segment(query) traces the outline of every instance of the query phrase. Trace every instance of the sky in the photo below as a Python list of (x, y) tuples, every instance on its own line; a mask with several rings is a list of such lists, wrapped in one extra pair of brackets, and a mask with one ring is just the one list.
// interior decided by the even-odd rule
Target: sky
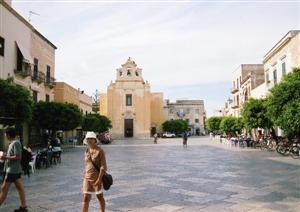
[(289, 30), (300, 29), (300, 1), (256, 1), (252, 0), (232, 1), (161, 1), (157, 0), (127, 1), (100, 1), (95, 0), (75, 1), (49, 1), (34, 0), (30, 1), (14, 0), (12, 7), (28, 20), (30, 10), (40, 15), (31, 15), (31, 24), (59, 48), (56, 51), (55, 78), (59, 81), (63, 81), (92, 95), (97, 88), (100, 92), (105, 92), (110, 82), (116, 79), (116, 71), (130, 56), (143, 71), (143, 78), (150, 83), (152, 92), (164, 92), (164, 98), (173, 101), (177, 99), (203, 99), (208, 116), (213, 115), (215, 111), (224, 106), (225, 101), (230, 95), (232, 72), (241, 64), (262, 63), (262, 58)]

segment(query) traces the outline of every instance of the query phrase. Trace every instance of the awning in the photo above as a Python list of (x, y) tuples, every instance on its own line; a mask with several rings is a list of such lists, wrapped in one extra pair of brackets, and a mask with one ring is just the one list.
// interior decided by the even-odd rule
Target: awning
[(23, 61), (27, 63), (34, 64), (33, 60), (30, 53), (28, 49), (23, 47), (20, 43), (16, 41), (17, 46), (21, 52), (23, 56)]

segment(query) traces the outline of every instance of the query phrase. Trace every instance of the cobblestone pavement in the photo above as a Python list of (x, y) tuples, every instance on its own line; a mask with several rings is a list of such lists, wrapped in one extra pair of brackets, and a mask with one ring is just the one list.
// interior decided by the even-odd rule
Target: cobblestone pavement
[[(295, 160), (289, 157), (283, 157), (274, 152), (238, 148), (225, 146), (216, 141), (211, 141), (206, 137), (190, 138), (187, 150), (181, 146), (181, 139), (160, 139), (158, 144), (154, 144), (150, 141), (142, 140), (135, 141), (129, 140), (116, 141), (112, 144), (103, 146), (106, 154), (109, 171), (114, 176), (114, 184), (109, 191), (105, 192), (105, 197), (108, 211), (168, 212), (229, 211), (300, 211), (299, 201), (300, 197), (300, 160)], [(83, 154), (86, 147), (77, 147), (63, 153), (62, 164), (46, 169), (39, 170), (29, 178), (24, 177), (24, 183), (26, 188), (27, 200), (30, 211), (80, 211), (82, 195), (81, 190), (83, 167)], [(11, 211), (18, 206), (17, 192), (13, 186), (5, 204), (0, 207), (1, 212)], [(94, 196), (90, 206), (90, 211), (98, 211), (98, 204)]]

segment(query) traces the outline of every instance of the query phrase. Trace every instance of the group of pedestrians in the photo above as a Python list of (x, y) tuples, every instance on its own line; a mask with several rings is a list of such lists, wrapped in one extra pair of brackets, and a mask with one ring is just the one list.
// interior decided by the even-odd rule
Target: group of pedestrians
[[(187, 132), (183, 132), (182, 135), (183, 143), (183, 147), (187, 148), (188, 133)], [(155, 140), (153, 140), (154, 144), (157, 144), (158, 140), (158, 133), (156, 133), (153, 135), (153, 139)]]
[[(97, 145), (97, 140), (95, 132), (87, 132), (85, 137), (84, 142), (88, 147), (84, 155), (84, 162), (85, 166), (83, 178), (83, 183), (82, 188), (83, 198), (81, 212), (87, 212), (89, 208), (89, 204), (91, 199), (92, 194), (96, 195), (102, 212), (105, 212), (105, 206), (106, 208), (105, 200), (103, 194), (103, 188), (102, 177), (107, 169), (105, 153), (102, 148)], [(13, 128), (8, 128), (5, 133), (6, 137), (9, 142), (8, 150), (6, 154), (1, 153), (0, 158), (1, 161), (4, 161), (4, 178), (3, 183), (1, 187), (0, 198), (0, 210), (1, 212), (1, 207), (5, 200), (9, 191), (11, 184), (15, 184), (17, 190), (19, 195), (20, 207), (13, 211), (18, 212), (27, 212), (28, 210), (26, 202), (25, 190), (22, 181), (22, 169), (21, 165), (22, 155), (22, 145), (20, 141), (16, 137), (16, 130)]]

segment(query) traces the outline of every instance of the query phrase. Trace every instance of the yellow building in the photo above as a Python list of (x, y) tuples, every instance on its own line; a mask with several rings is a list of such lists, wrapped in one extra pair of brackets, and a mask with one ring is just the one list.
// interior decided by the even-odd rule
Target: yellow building
[(87, 114), (92, 112), (92, 98), (93, 97), (89, 96), (79, 89), (77, 89), (68, 84), (64, 82), (56, 82), (56, 84), (54, 88), (54, 101), (57, 102), (61, 102), (65, 103), (65, 102), (74, 104), (78, 106), (80, 110), (83, 114)]
[(117, 74), (115, 82), (113, 82), (108, 86), (107, 93), (100, 95), (100, 115), (106, 115), (112, 122), (111, 134), (113, 138), (135, 137), (136, 138), (149, 138), (151, 133), (161, 130), (161, 125), (166, 119), (163, 108), (164, 102), (162, 93), (151, 93), (149, 83), (142, 78), (142, 69), (137, 67), (136, 63), (129, 57), (125, 64), (121, 65), (121, 68), (117, 68)]

